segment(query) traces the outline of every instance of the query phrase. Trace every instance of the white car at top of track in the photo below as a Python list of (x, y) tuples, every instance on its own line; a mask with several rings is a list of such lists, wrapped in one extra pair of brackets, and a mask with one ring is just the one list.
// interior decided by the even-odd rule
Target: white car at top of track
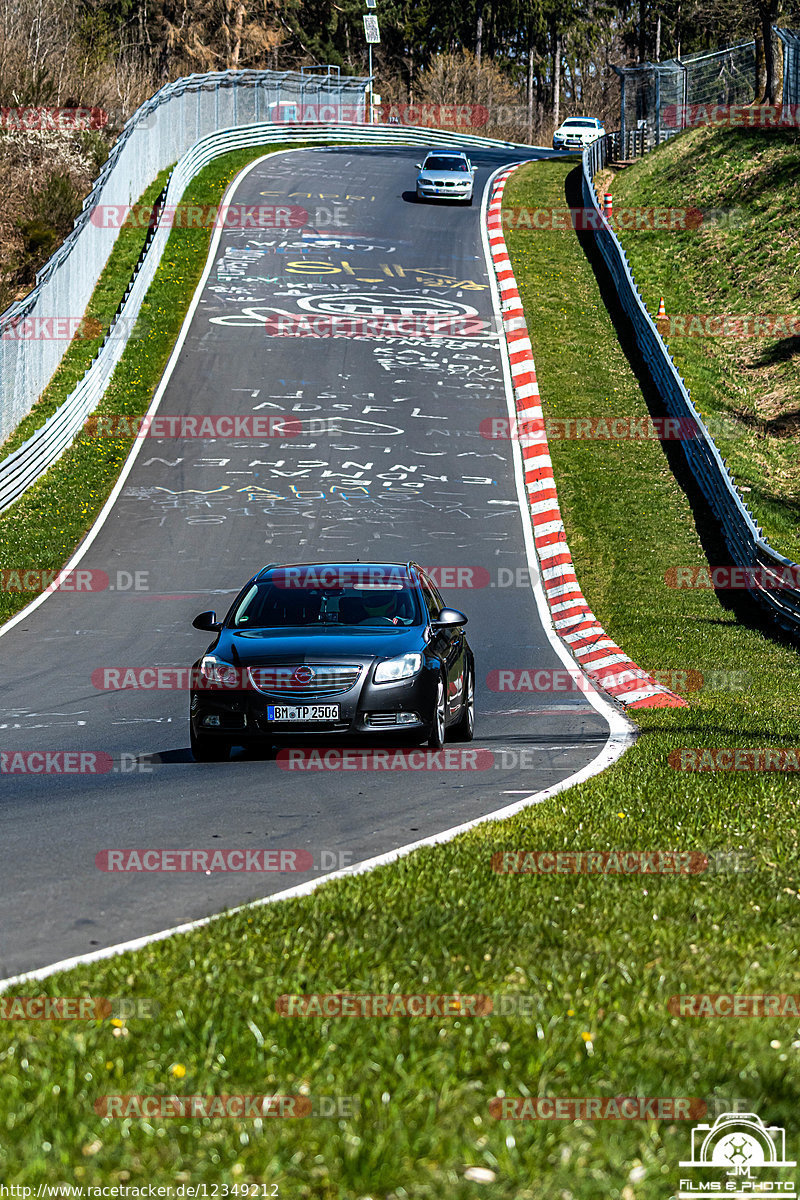
[(472, 204), (475, 170), (467, 156), (464, 152), (450, 151), (435, 151), (428, 154), (423, 163), (416, 163), (419, 173), (416, 183), (416, 195), (418, 200), (429, 199), (456, 200)]
[(565, 120), (555, 132), (553, 138), (553, 148), (557, 150), (581, 150), (604, 135), (606, 131), (601, 121), (597, 118), (577, 117), (572, 117)]

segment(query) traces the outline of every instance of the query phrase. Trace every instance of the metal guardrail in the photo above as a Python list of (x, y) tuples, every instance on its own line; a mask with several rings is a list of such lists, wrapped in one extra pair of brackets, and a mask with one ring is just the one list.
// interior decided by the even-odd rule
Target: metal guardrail
[(648, 149), (647, 140), (647, 128), (638, 128), (612, 132), (607, 135), (608, 139), (607, 153), (610, 160), (620, 162), (643, 156)]
[[(68, 447), (100, 400), (121, 358), (163, 254), (170, 231), (170, 221), (162, 212), (121, 307), (87, 373), (66, 400), (26, 442), (0, 463), (0, 512), (17, 500)], [(195, 143), (176, 164), (164, 193), (161, 208), (170, 211), (180, 200), (194, 175), (216, 157), (231, 150), (247, 146), (298, 142), (427, 145), (464, 145), (526, 151), (532, 147), (492, 139), (430, 129), (381, 125), (319, 125), (287, 128), (285, 124), (270, 122), (216, 132)]]
[[(689, 392), (639, 292), (626, 255), (611, 226), (601, 211), (593, 183), (594, 176), (607, 162), (608, 138), (601, 138), (584, 151), (582, 185), (584, 207), (595, 209), (597, 246), (609, 270), (621, 305), (632, 324), (637, 345), (670, 417), (693, 421), (697, 435), (681, 442), (688, 465), (705, 498), (718, 521), (733, 565), (749, 572), (747, 589), (779, 625), (795, 634), (800, 633), (800, 568), (768, 545), (740, 495), (730, 471), (690, 398)], [(794, 586), (775, 588), (766, 586), (772, 572), (779, 578), (794, 580)]]
[(193, 75), (169, 83), (143, 104), (126, 124), (92, 188), (70, 234), (37, 275), (36, 285), (30, 294), (0, 315), (0, 446), (38, 400), (56, 370), (69, 344), (64, 338), (28, 341), (24, 327), (59, 320), (77, 323), (85, 311), (119, 231), (104, 221), (92, 221), (92, 213), (130, 205), (158, 175), (188, 151), (199, 139), (221, 129), (250, 126), (287, 114), (305, 113), (314, 105), (328, 123), (364, 121), (366, 77), (312, 76), (304, 73), (246, 70)]

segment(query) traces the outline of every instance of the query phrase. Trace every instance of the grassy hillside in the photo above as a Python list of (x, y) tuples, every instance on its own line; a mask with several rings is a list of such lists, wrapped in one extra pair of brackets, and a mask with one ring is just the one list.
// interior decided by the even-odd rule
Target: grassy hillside
[[(621, 231), (619, 235), (648, 306), (654, 315), (663, 294), (668, 314), (800, 314), (800, 216), (797, 209), (797, 180), (800, 173), (800, 135), (795, 131), (696, 129), (672, 140), (613, 179), (614, 207), (696, 207), (708, 214), (699, 229), (682, 232)], [(733, 419), (729, 429), (714, 434), (740, 485), (750, 489), (745, 498), (773, 544), (796, 562), (800, 557), (800, 337), (706, 337), (668, 336), (669, 349), (703, 414)], [(709, 210), (723, 210), (731, 215), (715, 219)]]

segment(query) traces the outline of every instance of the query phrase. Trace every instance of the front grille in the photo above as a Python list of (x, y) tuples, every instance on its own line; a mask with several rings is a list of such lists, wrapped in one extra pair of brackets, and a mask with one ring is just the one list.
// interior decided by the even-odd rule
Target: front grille
[[(248, 676), (253, 688), (264, 694), (278, 694), (283, 697), (302, 698), (334, 695), (348, 691), (356, 685), (363, 669), (360, 665), (344, 664), (321, 664), (310, 663), (281, 666), (248, 667)], [(314, 673), (306, 680), (304, 676), (310, 672)]]
[(388, 713), (375, 712), (366, 714), (365, 721), (368, 725), (378, 727), (397, 726), (398, 722), (396, 713)]

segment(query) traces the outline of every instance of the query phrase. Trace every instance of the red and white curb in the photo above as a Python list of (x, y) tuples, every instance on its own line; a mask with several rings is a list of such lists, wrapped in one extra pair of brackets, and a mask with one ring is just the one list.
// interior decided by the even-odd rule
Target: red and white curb
[(544, 590), (556, 631), (591, 679), (627, 707), (686, 706), (686, 701), (662, 685), (635, 664), (605, 632), (585, 600), (575, 573), (560, 511), (529, 336), (519, 292), (508, 255), (502, 226), (501, 207), (506, 180), (517, 167), (513, 166), (496, 177), (487, 212), (488, 238), (501, 297), (501, 310), (520, 427), (526, 431), (520, 438), (527, 494)]

